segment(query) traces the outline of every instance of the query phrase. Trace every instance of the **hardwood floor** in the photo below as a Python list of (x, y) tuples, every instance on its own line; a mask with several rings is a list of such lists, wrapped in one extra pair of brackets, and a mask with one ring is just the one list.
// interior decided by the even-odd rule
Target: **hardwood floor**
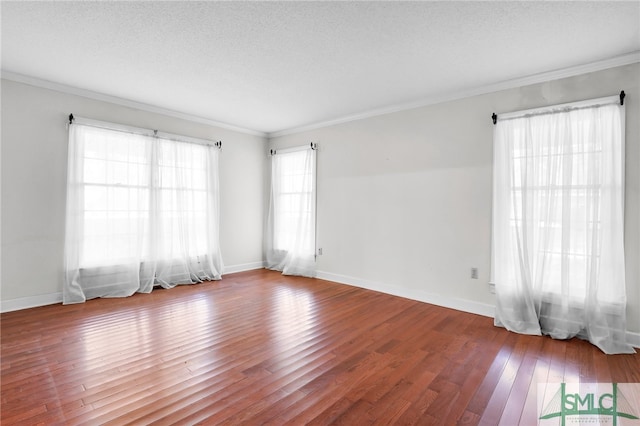
[(1, 314), (1, 425), (50, 424), (139, 424), (277, 424), (430, 424), (535, 425), (537, 417), (536, 387), (539, 382), (640, 382), (640, 354), (608, 356), (583, 340), (556, 341), (551, 338), (513, 334), (492, 325), (492, 319), (327, 281), (285, 276), (275, 272), (260, 270), (228, 275), (221, 281), (152, 292), (122, 299), (96, 299), (80, 305), (57, 305)]

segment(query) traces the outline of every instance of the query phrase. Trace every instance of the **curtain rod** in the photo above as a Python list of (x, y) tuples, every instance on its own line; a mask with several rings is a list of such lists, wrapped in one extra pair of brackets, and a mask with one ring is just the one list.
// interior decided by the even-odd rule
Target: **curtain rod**
[[(300, 151), (306, 149), (308, 149), (303, 146), (299, 147), (296, 147), (284, 149), (280, 152), (289, 152)], [(318, 147), (317, 143), (311, 142), (310, 145), (310, 149), (312, 150), (316, 150), (319, 148)], [(277, 150), (273, 149), (270, 149), (269, 154), (272, 156), (277, 154)]]
[[(213, 141), (181, 135), (177, 135), (166, 133), (162, 133), (155, 129), (148, 129), (136, 128), (129, 126), (116, 124), (114, 123), (100, 122), (96, 120), (86, 119), (82, 119), (84, 125), (103, 129), (147, 136), (165, 139), (178, 142), (194, 143), (203, 145), (214, 146), (221, 150), (222, 146), (222, 141)], [(76, 119), (72, 112), (68, 117), (70, 126)], [(153, 135), (144, 132), (153, 132)]]
[[(626, 96), (626, 95), (623, 89), (619, 95), (619, 102), (622, 107), (624, 104), (624, 100)], [(545, 112), (533, 113), (528, 114), (526, 113), (522, 116), (526, 115), (530, 116), (547, 114), (551, 113), (550, 111), (546, 111)], [(491, 116), (492, 121), (495, 126), (497, 123), (498, 115), (494, 112)], [(567, 110), (571, 110), (582, 109), (581, 107), (574, 107), (576, 108), (567, 107), (566, 111)], [(539, 108), (537, 109), (553, 108), (553, 106), (549, 106), (551, 107), (545, 107)], [(580, 102), (576, 102), (574, 103), (578, 103)], [(585, 107), (583, 108), (587, 108), (589, 107)]]

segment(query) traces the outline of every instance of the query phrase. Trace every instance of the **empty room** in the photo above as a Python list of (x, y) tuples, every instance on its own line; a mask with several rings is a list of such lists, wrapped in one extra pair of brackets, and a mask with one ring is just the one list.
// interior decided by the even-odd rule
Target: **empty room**
[(329, 1), (1, 1), (1, 115), (0, 424), (5, 425), (305, 425), (309, 424), (490, 425), (640, 424), (640, 0), (579, 2)]

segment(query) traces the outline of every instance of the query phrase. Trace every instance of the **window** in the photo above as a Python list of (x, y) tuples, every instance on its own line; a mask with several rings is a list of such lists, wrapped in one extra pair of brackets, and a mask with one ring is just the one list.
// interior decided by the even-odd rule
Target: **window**
[[(533, 257), (535, 268), (540, 271), (540, 287), (545, 294), (562, 294), (563, 278), (571, 290), (564, 295), (572, 304), (584, 305), (587, 286), (587, 275), (592, 267), (598, 268), (599, 248), (601, 235), (598, 231), (599, 224), (600, 194), (603, 139), (587, 137), (592, 121), (590, 114), (576, 113), (574, 119), (566, 123), (552, 123), (546, 115), (527, 118), (528, 124), (525, 128), (514, 127), (512, 159), (513, 165), (512, 195), (514, 203), (510, 213), (512, 232), (516, 232), (524, 226), (530, 226), (530, 235), (543, 240), (535, 244), (539, 253)], [(565, 124), (562, 144), (548, 133)], [(610, 298), (611, 294), (605, 293), (602, 300)]]
[(304, 235), (302, 247), (313, 252), (313, 226), (315, 226), (314, 215), (314, 192), (313, 187), (314, 183), (312, 167), (308, 167), (306, 163), (307, 151), (299, 151), (290, 153), (281, 154), (273, 160), (278, 163), (274, 168), (280, 172), (275, 178), (273, 191), (274, 197), (274, 205), (276, 209), (274, 236), (274, 249), (279, 250), (289, 250), (295, 245), (300, 226), (302, 226)]
[(496, 323), (514, 331), (535, 334), (545, 333), (557, 338), (568, 338), (577, 335), (587, 338), (606, 352), (630, 349), (625, 343), (626, 299), (624, 276), (623, 228), (624, 172), (624, 107), (620, 105), (618, 96), (499, 116), (494, 133), (494, 183), (492, 277), (496, 290)]
[(315, 236), (316, 194), (315, 190), (316, 156), (315, 149), (308, 148), (289, 151), (279, 151), (271, 157), (271, 193), (267, 232), (267, 262), (269, 268), (280, 270), (286, 274), (312, 276), (315, 274)]
[(215, 146), (186, 138), (180, 139), (167, 135), (147, 135), (140, 130), (86, 120), (78, 120), (70, 126), (68, 166), (67, 222), (65, 256), (65, 304), (94, 297), (131, 295), (134, 291), (150, 291), (155, 284), (169, 287), (179, 284), (219, 278), (222, 265), (218, 244), (218, 195), (217, 172), (218, 150)]
[(79, 267), (90, 268), (119, 265), (131, 258), (146, 257), (138, 243), (140, 233), (145, 232), (145, 227), (148, 223), (151, 188), (151, 140), (142, 136), (87, 126), (83, 126), (78, 154), (73, 160), (82, 165), (77, 181), (78, 189), (83, 201), (78, 224), (82, 227), (80, 235)]

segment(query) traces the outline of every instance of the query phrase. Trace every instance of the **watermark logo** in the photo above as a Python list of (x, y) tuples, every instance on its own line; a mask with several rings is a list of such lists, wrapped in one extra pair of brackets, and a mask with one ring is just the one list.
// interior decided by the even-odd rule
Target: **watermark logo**
[(610, 425), (614, 426), (635, 425), (640, 426), (640, 384), (626, 383), (540, 383), (538, 387), (538, 424), (542, 426), (561, 425)]

